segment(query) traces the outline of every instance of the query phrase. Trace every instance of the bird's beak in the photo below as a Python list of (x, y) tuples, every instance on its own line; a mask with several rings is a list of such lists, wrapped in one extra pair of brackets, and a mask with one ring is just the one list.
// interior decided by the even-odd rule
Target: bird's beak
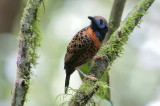
[(95, 18), (91, 16), (88, 16), (89, 19), (93, 22), (95, 22)]

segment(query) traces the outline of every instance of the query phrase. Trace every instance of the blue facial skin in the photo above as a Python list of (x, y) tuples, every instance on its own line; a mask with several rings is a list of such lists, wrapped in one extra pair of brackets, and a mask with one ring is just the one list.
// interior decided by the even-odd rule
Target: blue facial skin
[(108, 31), (108, 27), (106, 27), (106, 26), (102, 19), (96, 20), (98, 19), (94, 19), (93, 21), (92, 19), (91, 25), (90, 25), (93, 30), (96, 34), (96, 35), (99, 39), (100, 43), (101, 42), (104, 40), (105, 36)]
[(91, 25), (90, 25), (93, 30), (95, 31), (99, 31), (100, 33), (104, 33), (108, 32), (108, 29), (105, 24), (103, 20), (101, 19), (92, 19)]
[(104, 24), (103, 20), (99, 19), (101, 20), (96, 20), (96, 22), (97, 26), (101, 29), (105, 28), (105, 24)]

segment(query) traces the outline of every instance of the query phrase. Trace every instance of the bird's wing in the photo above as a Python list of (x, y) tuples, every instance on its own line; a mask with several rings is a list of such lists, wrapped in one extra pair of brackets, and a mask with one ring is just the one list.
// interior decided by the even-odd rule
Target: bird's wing
[(73, 61), (78, 58), (81, 54), (85, 53), (86, 51), (90, 46), (92, 42), (86, 32), (85, 29), (83, 29), (75, 35), (69, 44), (67, 48), (67, 52), (65, 56), (65, 64), (68, 63), (72, 62)]

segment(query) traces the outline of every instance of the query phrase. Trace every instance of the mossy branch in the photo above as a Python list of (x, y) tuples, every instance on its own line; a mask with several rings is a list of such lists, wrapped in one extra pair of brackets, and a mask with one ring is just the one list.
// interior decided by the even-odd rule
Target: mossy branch
[[(107, 43), (101, 49), (99, 53), (100, 54), (105, 54), (107, 58), (100, 59), (96, 61), (97, 62), (93, 64), (89, 73), (92, 74), (94, 74), (96, 78), (100, 79), (103, 75), (106, 70), (108, 71), (111, 65), (117, 58), (118, 56), (119, 58), (122, 53), (123, 49), (123, 45), (127, 43), (129, 35), (133, 30), (140, 22), (143, 15), (145, 15), (146, 12), (151, 5), (154, 1), (155, 0), (143, 0), (139, 1), (134, 9), (132, 10), (121, 24), (119, 28), (111, 35), (111, 37)], [(70, 105), (75, 106), (79, 106), (82, 104), (86, 104), (91, 97), (93, 96), (100, 86), (98, 85), (96, 86), (92, 86), (91, 90), (90, 90), (89, 94), (88, 93), (82, 93), (87, 90), (86, 89), (85, 87), (79, 91), (71, 98)], [(85, 80), (83, 84), (80, 86), (84, 86), (85, 82), (88, 82), (88, 80)], [(89, 97), (87, 95), (91, 96)], [(93, 94), (91, 95), (90, 94)], [(85, 98), (86, 97), (88, 98)]]
[(17, 68), (16, 79), (14, 87), (14, 92), (12, 100), (12, 106), (23, 106), (25, 101), (27, 92), (29, 87), (30, 79), (31, 69), (33, 66), (35, 67), (37, 63), (36, 61), (38, 57), (36, 51), (38, 46), (39, 48), (40, 44), (41, 37), (39, 28), (37, 27), (37, 23), (38, 21), (37, 16), (38, 8), (42, 0), (28, 0), (26, 7), (24, 10), (23, 16), (20, 25), (20, 30), (19, 43), (17, 61)]
[[(114, 0), (114, 1), (110, 15), (109, 22), (109, 27), (110, 25), (109, 31), (106, 36), (105, 39), (104, 43), (105, 43), (109, 40), (111, 35), (112, 35), (115, 30), (117, 30), (117, 28), (118, 28), (120, 24), (123, 11), (125, 6), (126, 0)], [(109, 86), (110, 84), (110, 80), (109, 82), (110, 77), (109, 76), (109, 72), (107, 71), (106, 70), (104, 75), (105, 79), (105, 83), (106, 81)], [(110, 90), (110, 87), (109, 89), (108, 87), (107, 92), (106, 96), (105, 96), (107, 100), (111, 102), (112, 105)]]

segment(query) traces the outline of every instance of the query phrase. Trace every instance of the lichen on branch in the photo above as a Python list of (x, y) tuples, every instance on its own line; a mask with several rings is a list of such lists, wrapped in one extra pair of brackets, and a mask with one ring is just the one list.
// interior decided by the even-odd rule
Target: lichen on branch
[(26, 7), (24, 10), (20, 25), (20, 29), (19, 44), (18, 49), (17, 64), (17, 68), (16, 79), (14, 87), (14, 92), (12, 100), (12, 106), (23, 106), (25, 101), (26, 96), (29, 86), (30, 78), (31, 68), (36, 66), (37, 62), (36, 62), (38, 57), (37, 53), (37, 49), (40, 45), (41, 36), (40, 31), (38, 27), (38, 19), (37, 15), (40, 4), (43, 1), (41, 0), (28, 0)]

